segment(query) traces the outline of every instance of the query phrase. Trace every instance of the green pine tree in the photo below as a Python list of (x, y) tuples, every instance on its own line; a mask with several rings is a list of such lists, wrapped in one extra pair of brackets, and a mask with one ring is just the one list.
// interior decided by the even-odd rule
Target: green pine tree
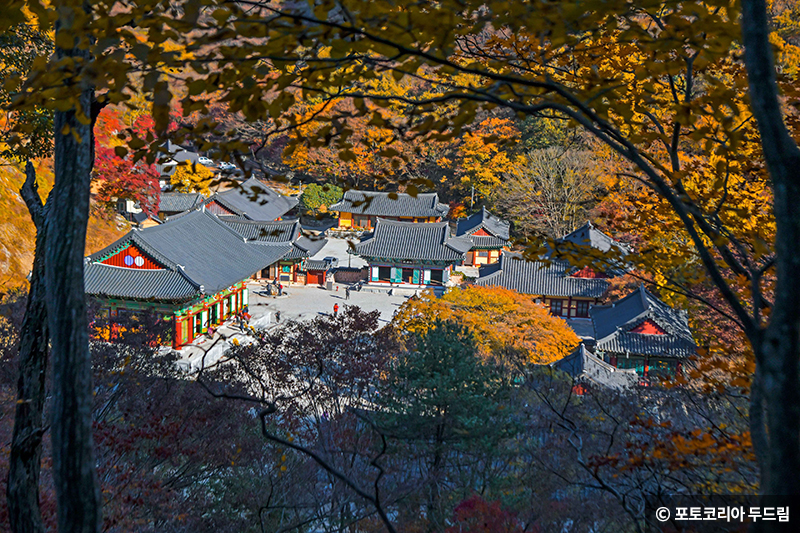
[(404, 445), (412, 447), (423, 457), (427, 468), (426, 498), (425, 505), (430, 531), (443, 531), (445, 513), (441, 489), (450, 474), (450, 464), (453, 459), (480, 451), (483, 456), (491, 456), (498, 447), (499, 442), (513, 434), (514, 428), (503, 406), (510, 388), (496, 367), (485, 362), (479, 357), (474, 337), (468, 329), (456, 323), (436, 321), (433, 327), (423, 334), (417, 335), (414, 349), (400, 355), (392, 366), (380, 400), (381, 406), (378, 427)]
[(329, 206), (339, 201), (343, 195), (343, 191), (339, 186), (328, 184), (321, 185), (311, 184), (304, 189), (300, 199), (301, 206), (304, 211), (313, 213), (314, 215), (327, 212)]

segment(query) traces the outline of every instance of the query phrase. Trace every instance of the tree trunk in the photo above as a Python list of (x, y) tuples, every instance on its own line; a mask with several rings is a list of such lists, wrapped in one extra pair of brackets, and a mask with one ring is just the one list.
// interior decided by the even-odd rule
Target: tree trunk
[(795, 321), (773, 316), (761, 349), (756, 351), (759, 361), (762, 378), (762, 388), (767, 407), (768, 449), (765, 467), (768, 471), (762, 475), (763, 483), (761, 493), (765, 495), (800, 495), (800, 416), (800, 383), (798, 379), (798, 354), (800, 354), (800, 343), (798, 339), (798, 325)]
[(769, 460), (768, 456), (769, 446), (765, 405), (760, 367), (757, 367), (753, 377), (750, 391), (749, 424), (751, 437), (760, 473), (759, 487), (763, 487), (768, 485), (769, 471), (768, 464)]
[(780, 101), (764, 0), (742, 0), (742, 31), (752, 110), (757, 120), (763, 149), (772, 182), (776, 225), (775, 249), (777, 278), (774, 301), (767, 328), (761, 333), (748, 332), (755, 352), (760, 384), (766, 407), (769, 449), (756, 451), (765, 457), (768, 471), (763, 477), (766, 482), (761, 488), (761, 495), (800, 495), (800, 341), (800, 285), (795, 278), (800, 270), (800, 212), (796, 208), (796, 200), (800, 195), (800, 151), (785, 126)]
[[(53, 374), (53, 414), (52, 433), (55, 486), (57, 499), (59, 531), (63, 533), (95, 533), (100, 529), (100, 500), (94, 460), (91, 416), (92, 406), (91, 363), (88, 344), (87, 309), (85, 300), (83, 265), (86, 231), (89, 213), (90, 175), (93, 163), (93, 138), (90, 118), (94, 91), (85, 80), (76, 80), (82, 87), (73, 110), (55, 112), (55, 185), (48, 202), (47, 237), (45, 260), (46, 293), (52, 348)], [(70, 49), (56, 48), (58, 56), (82, 57), (85, 65), (89, 60), (88, 52), (77, 47)], [(62, 16), (63, 24), (71, 23), (69, 19)], [(57, 36), (62, 27), (56, 24)]]
[(41, 465), (43, 425), (43, 411), (45, 396), (45, 378), (49, 346), (44, 280), (44, 252), (45, 246), (44, 209), (36, 187), (35, 174), (32, 162), (26, 164), (26, 180), (20, 192), (27, 205), (37, 231), (34, 257), (27, 303), (20, 336), (18, 393), (9, 463), (7, 498), (11, 530), (15, 533), (43, 533), (44, 529), (39, 502), (39, 478)]
[(437, 533), (444, 530), (444, 524), (442, 515), (440, 511), (440, 482), (444, 465), (444, 434), (446, 429), (444, 425), (437, 425), (434, 441), (434, 454), (431, 468), (429, 493), (426, 507), (428, 524), (427, 529), (427, 533)]

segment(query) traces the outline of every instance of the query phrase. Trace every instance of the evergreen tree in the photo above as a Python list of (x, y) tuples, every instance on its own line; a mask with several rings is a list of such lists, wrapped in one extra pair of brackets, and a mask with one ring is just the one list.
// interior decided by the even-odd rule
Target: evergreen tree
[(326, 184), (322, 185), (310, 184), (304, 190), (301, 196), (300, 201), (303, 210), (315, 214), (327, 212), (330, 205), (339, 201), (343, 195), (343, 190), (338, 186)]
[(414, 347), (398, 357), (391, 369), (380, 401), (382, 410), (377, 424), (381, 431), (395, 438), (400, 444), (414, 448), (424, 464), (421, 470), (426, 473), (425, 486), (425, 506), (429, 531), (443, 531), (445, 526), (441, 489), (449, 483), (447, 477), (456, 471), (451, 464), (471, 453), (484, 458), (493, 455), (500, 440), (509, 436), (513, 431), (513, 426), (504, 414), (504, 400), (509, 389), (498, 369), (494, 366), (483, 362), (479, 355), (475, 339), (469, 330), (454, 322), (436, 321), (432, 328), (416, 336)]

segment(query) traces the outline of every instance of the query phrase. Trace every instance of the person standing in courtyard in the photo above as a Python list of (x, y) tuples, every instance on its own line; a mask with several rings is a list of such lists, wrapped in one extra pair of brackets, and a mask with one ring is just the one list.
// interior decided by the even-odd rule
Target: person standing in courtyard
[(345, 300), (349, 300), (350, 298), (350, 287), (347, 287), (345, 291)]
[(281, 315), (281, 311), (276, 311), (276, 315), (275, 313), (276, 319), (276, 323), (280, 323)]
[(278, 284), (278, 296), (282, 296), (283, 286), (282, 284)]
[(333, 307), (334, 315), (335, 317), (336, 315), (337, 317), (339, 308), (338, 303), (335, 303)]

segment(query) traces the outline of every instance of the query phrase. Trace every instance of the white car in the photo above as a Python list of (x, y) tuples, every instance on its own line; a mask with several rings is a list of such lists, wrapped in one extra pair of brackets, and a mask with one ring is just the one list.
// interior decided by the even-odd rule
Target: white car
[(214, 162), (213, 160), (209, 158), (204, 156), (201, 156), (197, 159), (199, 163), (205, 166), (214, 166)]
[(220, 162), (218, 166), (220, 170), (228, 172), (229, 171), (233, 171), (237, 169), (236, 165), (232, 163), (223, 161), (224, 162)]

